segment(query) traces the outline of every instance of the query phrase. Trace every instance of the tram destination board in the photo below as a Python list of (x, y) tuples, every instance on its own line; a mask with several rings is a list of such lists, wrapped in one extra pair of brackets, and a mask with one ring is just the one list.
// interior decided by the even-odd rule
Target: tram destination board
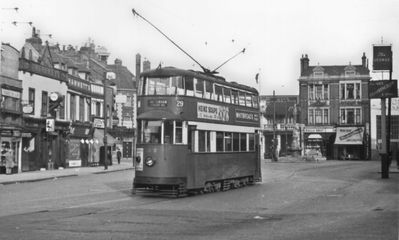
[(397, 80), (379, 80), (377, 81), (370, 81), (369, 84), (369, 98), (393, 98), (398, 97)]

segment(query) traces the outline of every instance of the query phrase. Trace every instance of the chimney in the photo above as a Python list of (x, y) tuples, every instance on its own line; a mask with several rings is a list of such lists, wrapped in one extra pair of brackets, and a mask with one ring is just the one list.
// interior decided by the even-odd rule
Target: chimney
[(118, 58), (117, 57), (114, 61), (114, 64), (120, 66), (122, 65), (122, 60)]
[(304, 58), (303, 54), (300, 60), (300, 75), (303, 76), (308, 69), (309, 67), (309, 59), (307, 54), (306, 53)]
[(365, 52), (363, 52), (362, 61), (362, 67), (367, 68), (367, 59), (365, 55)]
[(140, 54), (136, 54), (136, 83), (139, 80), (141, 71), (141, 56)]
[(145, 71), (149, 71), (151, 68), (151, 64), (149, 60), (144, 60), (143, 63), (143, 73)]

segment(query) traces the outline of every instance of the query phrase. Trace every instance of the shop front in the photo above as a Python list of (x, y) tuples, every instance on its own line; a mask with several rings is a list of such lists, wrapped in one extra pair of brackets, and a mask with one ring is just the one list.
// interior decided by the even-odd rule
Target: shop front
[(337, 132), (334, 145), (335, 144), (337, 151), (338, 155), (338, 159), (343, 160), (356, 160), (365, 159), (367, 152), (367, 147), (364, 147), (365, 140), (364, 135), (364, 126), (358, 127), (337, 127)]
[(312, 157), (329, 160), (334, 159), (334, 151), (333, 146), (335, 134), (335, 128), (332, 126), (306, 126), (304, 129), (304, 157)]
[(93, 147), (94, 143), (93, 138), (93, 130), (91, 124), (81, 123), (74, 123), (70, 128), (70, 134), (67, 140), (67, 152), (66, 163), (67, 167), (82, 167), (91, 166), (92, 159), (92, 153), (96, 147)]
[(16, 173), (20, 172), (21, 160), (21, 131), (14, 129), (6, 129), (2, 128), (0, 131), (0, 174), (8, 173), (6, 174)]

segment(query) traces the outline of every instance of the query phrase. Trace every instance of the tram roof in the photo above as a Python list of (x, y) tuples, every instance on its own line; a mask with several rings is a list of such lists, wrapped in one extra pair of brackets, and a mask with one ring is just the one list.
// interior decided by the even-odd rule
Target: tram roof
[(189, 76), (206, 80), (209, 80), (213, 82), (219, 83), (223, 85), (230, 86), (235, 88), (244, 90), (252, 92), (258, 94), (258, 92), (255, 88), (233, 82), (228, 82), (222, 77), (204, 73), (198, 71), (181, 69), (173, 67), (164, 67), (162, 68), (158, 68), (143, 72), (139, 75), (146, 77), (154, 77), (177, 76)]

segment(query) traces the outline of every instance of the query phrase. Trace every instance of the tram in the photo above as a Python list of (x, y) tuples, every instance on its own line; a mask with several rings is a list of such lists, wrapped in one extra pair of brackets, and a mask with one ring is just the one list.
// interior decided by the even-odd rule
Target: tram
[(228, 189), (241, 187), (261, 180), (259, 145), (257, 132), (260, 120), (258, 94), (257, 89), (232, 82), (228, 82), (221, 77), (197, 71), (180, 69), (172, 67), (159, 68), (141, 73), (138, 85), (137, 108), (137, 139), (135, 165), (135, 176), (133, 182), (133, 193), (145, 193), (168, 194), (178, 196), (184, 196), (190, 193), (223, 191)]

